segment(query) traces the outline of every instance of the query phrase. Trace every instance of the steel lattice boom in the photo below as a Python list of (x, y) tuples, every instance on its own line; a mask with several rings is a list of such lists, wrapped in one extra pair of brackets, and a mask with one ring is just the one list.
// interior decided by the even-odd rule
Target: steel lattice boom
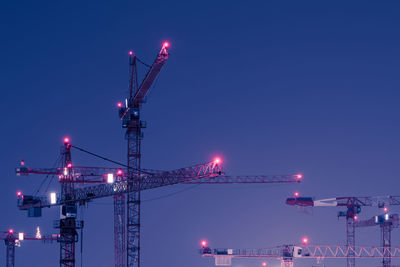
[[(236, 184), (234, 183), (244, 184), (249, 183), (253, 184), (262, 183), (300, 183), (302, 179), (302, 174), (288, 175), (264, 175), (242, 176), (233, 176), (221, 174), (221, 175), (216, 176), (205, 179), (200, 179), (202, 178), (181, 182), (187, 184)], [(117, 168), (95, 167), (72, 166), (71, 167), (74, 178), (74, 183), (107, 183), (107, 175), (111, 173), (124, 180), (126, 180), (128, 172), (126, 168)], [(23, 176), (31, 174), (36, 174), (55, 175), (61, 178), (63, 174), (62, 168), (53, 168), (49, 169), (41, 168), (35, 168), (19, 167), (15, 169), (18, 176)], [(166, 171), (150, 169), (141, 169), (145, 176), (152, 176), (159, 177), (166, 173), (171, 174), (171, 171)]]
[(266, 175), (244, 176), (234, 176), (222, 175), (214, 177), (210, 179), (198, 179), (186, 182), (188, 184), (234, 184), (236, 183), (241, 184), (252, 183), (250, 184), (265, 183), (297, 183), (301, 182), (302, 175), (298, 174), (299, 175)]
[(144, 99), (161, 70), (161, 69), (168, 58), (169, 56), (167, 49), (169, 45), (166, 41), (162, 47), (150, 69), (143, 80), (141, 84), (134, 95), (134, 96), (131, 100), (130, 106), (133, 107), (137, 107), (141, 105), (143, 103)]
[(81, 204), (89, 201), (95, 199), (145, 190), (182, 183), (190, 182), (196, 179), (200, 179), (216, 177), (222, 173), (222, 170), (220, 166), (214, 162), (208, 162), (210, 163), (201, 164), (185, 168), (157, 173), (153, 175), (141, 175), (141, 183), (135, 183), (133, 187), (127, 187), (127, 180), (117, 181), (112, 184), (103, 184), (81, 188), (76, 188), (74, 191), (74, 195), (71, 199), (57, 198), (55, 203), (51, 203), (50, 197), (46, 196), (37, 197), (22, 195), (19, 196), (18, 206), (22, 211), (31, 208), (41, 208), (53, 206), (78, 203)]
[(281, 260), (282, 264), (281, 266), (293, 266), (293, 260), (302, 258), (305, 259), (316, 259), (320, 260), (327, 259), (346, 259), (349, 257), (360, 259), (370, 259), (375, 258), (380, 259), (385, 258), (388, 254), (392, 258), (400, 258), (400, 247), (392, 247), (358, 246), (350, 247), (346, 245), (307, 245), (302, 244), (298, 245), (285, 245), (268, 248), (254, 249), (228, 249), (224, 248), (212, 249), (208, 247), (203, 247), (200, 252), (204, 258), (215, 258), (215, 265), (231, 265), (232, 258), (272, 258)]
[(310, 197), (294, 197), (286, 199), (286, 204), (290, 205), (305, 206), (311, 206), (330, 207), (341, 206), (345, 207), (352, 206), (359, 206), (357, 207), (366, 206), (373, 206), (382, 208), (382, 207), (394, 205), (400, 205), (400, 196), (375, 196), (371, 197), (341, 197), (324, 199), (316, 200)]
[[(230, 176), (224, 175), (221, 166), (213, 161), (208, 163), (193, 166), (170, 171), (158, 171), (152, 170), (153, 174), (146, 174), (141, 176), (141, 182), (136, 184), (130, 189), (128, 189), (126, 179), (126, 168), (122, 173), (118, 174), (123, 169), (119, 168), (78, 167), (80, 169), (84, 168), (87, 173), (93, 174), (92, 170), (97, 171), (101, 169), (108, 173), (113, 170), (116, 176), (124, 177), (124, 179), (118, 179), (113, 184), (109, 184), (102, 180), (103, 184), (75, 189), (73, 199), (69, 200), (57, 198), (55, 203), (51, 203), (50, 196), (38, 196), (20, 195), (18, 205), (19, 209), (24, 210), (35, 207), (40, 208), (61, 205), (68, 203), (84, 203), (94, 199), (112, 196), (116, 195), (125, 194), (131, 191), (147, 190), (163, 186), (178, 184), (207, 184), (262, 183), (297, 183), (301, 181), (301, 175), (271, 175), (249, 176)], [(34, 169), (26, 168), (23, 172), (25, 174), (53, 174), (53, 172), (44, 172), (48, 169)], [(97, 173), (96, 176), (104, 177), (104, 174)], [(63, 174), (57, 173), (62, 181)], [(71, 169), (76, 169), (76, 167), (71, 167)]]

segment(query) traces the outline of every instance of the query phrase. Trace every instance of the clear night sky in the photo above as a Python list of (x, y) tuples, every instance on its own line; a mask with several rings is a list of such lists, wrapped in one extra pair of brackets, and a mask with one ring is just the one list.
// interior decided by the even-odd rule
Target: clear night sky
[[(142, 266), (193, 267), (213, 266), (212, 262), (201, 258), (197, 253), (201, 238), (207, 238), (213, 247), (258, 248), (297, 242), (305, 235), (317, 244), (345, 244), (345, 223), (336, 219), (337, 208), (315, 209), (312, 215), (298, 212), (294, 207), (285, 206), (284, 201), (297, 190), (303, 195), (317, 197), (399, 195), (400, 128), (399, 124), (400, 46), (400, 2), (392, 1), (205, 1), (2, 1), (0, 5), (0, 87), (1, 145), (0, 228), (33, 233), (39, 224), (43, 234), (57, 232), (51, 227), (58, 214), (58, 209), (44, 209), (42, 218), (29, 218), (16, 207), (16, 190), (32, 194), (44, 178), (39, 176), (15, 177), (14, 170), (22, 157), (30, 167), (51, 167), (58, 155), (62, 139), (66, 134), (71, 137), (72, 143), (117, 160), (125, 162), (126, 146), (115, 104), (126, 96), (128, 84), (128, 51), (132, 50), (143, 60), (151, 64), (165, 39), (171, 42), (170, 57), (144, 105), (142, 116), (148, 123), (143, 144), (143, 167), (157, 169), (172, 169), (208, 161), (216, 155), (222, 155), (227, 174), (304, 174), (305, 182), (299, 185), (234, 185), (176, 186), (144, 193), (142, 211)], [(83, 263), (85, 267), (113, 267), (113, 214), (112, 199), (102, 199), (83, 210), (85, 221)], [(27, 241), (17, 250), (16, 266), (58, 266), (59, 252), (58, 244), (46, 245)], [(379, 245), (379, 227), (357, 230), (357, 244)], [(109, 165), (74, 150), (73, 161), (81, 165)], [(236, 261), (234, 267), (260, 266), (260, 261)], [(367, 219), (379, 211), (366, 208), (360, 217)], [(399, 245), (399, 229), (393, 231), (393, 245)], [(328, 261), (326, 266), (345, 266), (344, 261)], [(379, 266), (378, 261), (363, 261), (359, 266)], [(0, 267), (4, 264), (5, 249), (0, 245)], [(311, 262), (302, 261), (295, 266), (310, 266)], [(58, 189), (58, 183), (52, 183), (49, 190)], [(279, 266), (275, 260), (268, 266)], [(79, 246), (76, 254), (80, 265)]]

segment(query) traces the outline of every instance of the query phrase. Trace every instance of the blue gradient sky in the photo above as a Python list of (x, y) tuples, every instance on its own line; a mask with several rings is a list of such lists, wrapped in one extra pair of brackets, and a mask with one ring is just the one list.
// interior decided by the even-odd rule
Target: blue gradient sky
[[(304, 195), (317, 197), (399, 195), (399, 137), (400, 3), (396, 1), (205, 1), (81, 1), (1, 2), (0, 7), (0, 89), (1, 143), (0, 230), (12, 228), (33, 233), (39, 224), (43, 233), (55, 232), (51, 225), (60, 211), (45, 209), (42, 218), (29, 218), (16, 208), (15, 191), (32, 193), (44, 178), (39, 176), (15, 177), (14, 168), (22, 156), (31, 167), (49, 167), (56, 161), (63, 136), (70, 135), (72, 143), (117, 160), (125, 161), (125, 140), (114, 104), (125, 97), (128, 84), (128, 51), (132, 49), (143, 61), (152, 62), (163, 40), (171, 41), (171, 56), (149, 95), (142, 114), (148, 125), (143, 143), (143, 164), (146, 168), (171, 169), (207, 161), (217, 154), (223, 156), (227, 173), (240, 175), (304, 173), (305, 181), (300, 185), (208, 185), (189, 188), (182, 185), (143, 193), (142, 266), (213, 266), (211, 262), (200, 258), (196, 251), (200, 239), (207, 238), (213, 247), (256, 248), (296, 242), (306, 234), (314, 244), (345, 244), (345, 224), (336, 219), (337, 208), (316, 209), (311, 216), (284, 205), (285, 198), (298, 190)], [(111, 198), (92, 203), (83, 212), (85, 221), (83, 262), (85, 267), (108, 267), (113, 265), (113, 222)], [(17, 251), (16, 266), (58, 266), (58, 246), (25, 242)], [(357, 244), (379, 245), (379, 228), (358, 230)], [(75, 151), (73, 161), (83, 165), (104, 164)], [(235, 267), (260, 266), (260, 261), (236, 261)], [(379, 211), (366, 208), (360, 217), (368, 218)], [(328, 261), (326, 266), (345, 266), (343, 261)], [(369, 261), (359, 266), (378, 266), (378, 261)], [(399, 245), (396, 229), (393, 233), (393, 244)], [(0, 246), (1, 265), (6, 251)], [(310, 262), (299, 262), (298, 267), (310, 266)], [(58, 189), (54, 182), (49, 189)]]

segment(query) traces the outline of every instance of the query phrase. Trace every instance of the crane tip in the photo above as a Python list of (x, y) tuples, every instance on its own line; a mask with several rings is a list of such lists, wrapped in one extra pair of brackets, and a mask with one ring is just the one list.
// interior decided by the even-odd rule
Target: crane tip
[(170, 43), (166, 41), (165, 41), (162, 46), (164, 48), (168, 48), (170, 45)]

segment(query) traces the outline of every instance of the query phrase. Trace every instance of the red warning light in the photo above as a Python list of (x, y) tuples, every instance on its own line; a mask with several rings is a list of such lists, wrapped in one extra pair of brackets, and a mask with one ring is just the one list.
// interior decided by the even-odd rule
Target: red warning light
[(169, 42), (164, 42), (163, 44), (163, 48), (168, 48), (170, 46)]
[(22, 196), (22, 192), (20, 191), (18, 191), (17, 194), (18, 197)]
[(207, 245), (207, 241), (206, 240), (202, 240), (201, 242), (201, 246), (204, 247), (208, 246)]
[(67, 137), (64, 138), (64, 143), (69, 143), (70, 141), (71, 140)]
[(122, 103), (120, 102), (118, 102), (117, 105), (118, 108), (122, 108)]
[(388, 212), (388, 208), (386, 207), (383, 208), (383, 209), (385, 213)]
[(215, 165), (216, 164), (220, 164), (222, 162), (220, 158), (218, 157), (217, 156), (214, 160)]
[(13, 234), (14, 230), (13, 229), (9, 229), (9, 233), (12, 234)]
[(303, 245), (304, 244), (308, 244), (309, 240), (307, 237), (304, 237), (302, 240)]

